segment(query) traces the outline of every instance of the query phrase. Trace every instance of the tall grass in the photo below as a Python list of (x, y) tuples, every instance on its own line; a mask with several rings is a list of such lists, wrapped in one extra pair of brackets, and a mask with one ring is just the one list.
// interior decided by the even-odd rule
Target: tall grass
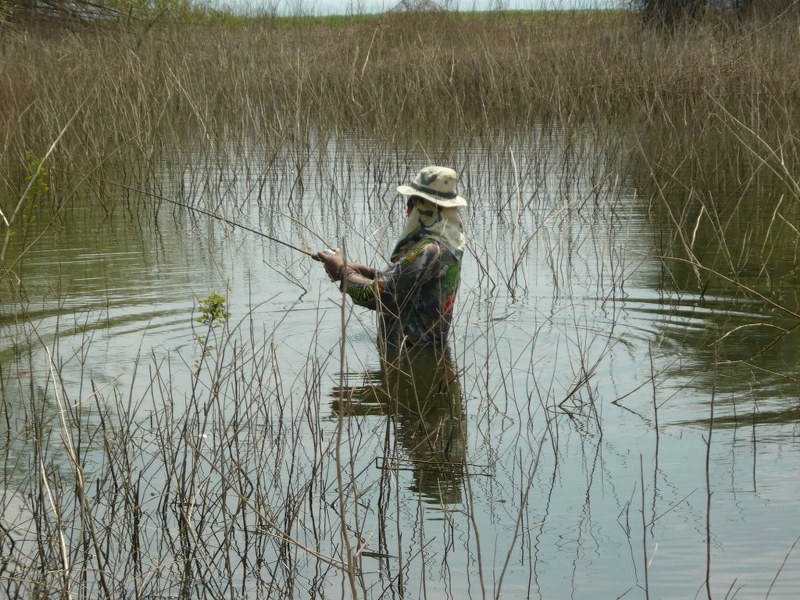
[(297, 26), (289, 29), (262, 25), (157, 26), (140, 30), (106, 29), (100, 26), (62, 30), (3, 27), (1, 102), (5, 116), (0, 133), (5, 177), (3, 196), (20, 192), (20, 163), (27, 149), (42, 154), (74, 112), (80, 112), (53, 160), (74, 179), (107, 164), (146, 169), (158, 151), (189, 130), (200, 134), (203, 144), (229, 144), (245, 133), (268, 139), (270, 144), (306, 142), (312, 129), (365, 131), (383, 139), (390, 148), (407, 142), (410, 134), (456, 140), (471, 134), (489, 134), (503, 127), (525, 127), (551, 121), (568, 130), (586, 122), (597, 128), (631, 126), (637, 131), (651, 129), (662, 143), (646, 150), (652, 161), (672, 172), (693, 144), (704, 160), (691, 171), (709, 177), (755, 162), (744, 151), (729, 152), (725, 143), (740, 146), (726, 125), (736, 119), (790, 162), (797, 158), (798, 44), (795, 25), (789, 20), (744, 23), (710, 20), (669, 37), (644, 29), (635, 17), (623, 14), (567, 13), (560, 17), (510, 19), (499, 16), (464, 18), (444, 13), (389, 14), (351, 24)]
[[(171, 23), (124, 29), (93, 25), (77, 28), (2, 26), (0, 103), (6, 117), (0, 125), (1, 164), (0, 201), (6, 235), (19, 228), (23, 215), (12, 216), (25, 204), (26, 155), (47, 156), (52, 214), (80, 189), (104, 197), (103, 179), (139, 188), (152, 180), (156, 163), (182, 170), (180, 147), (201, 147), (215, 167), (226, 163), (233, 172), (255, 167), (239, 157), (255, 151), (267, 158), (259, 168), (264, 178), (279, 176), (270, 169), (278, 155), (292, 155), (296, 186), (302, 186), (311, 153), (336, 144), (341, 133), (376, 140), (390, 151), (416, 157), (429, 141), (454, 150), (466, 139), (488, 139), (504, 131), (551, 127), (564, 139), (586, 139), (587, 128), (612, 160), (622, 159), (649, 195), (654, 184), (664, 197), (726, 186), (763, 186), (762, 171), (774, 174), (793, 199), (797, 197), (798, 131), (800, 92), (795, 75), (800, 67), (796, 28), (790, 19), (737, 22), (714, 17), (668, 36), (645, 28), (632, 14), (583, 12), (519, 17), (496, 15), (471, 18), (444, 13), (388, 14), (373, 18), (282, 26), (279, 21), (181, 26)], [(189, 185), (201, 190), (216, 185), (194, 170)]]
[[(664, 214), (655, 249), (663, 266), (661, 289), (702, 299), (712, 279), (731, 284), (734, 298), (759, 299), (794, 319), (798, 310), (762, 284), (774, 275), (769, 258), (778, 244), (797, 244), (798, 43), (795, 24), (779, 21), (739, 24), (714, 19), (663, 37), (625, 15), (579, 13), (515, 19), (494, 15), (467, 19), (445, 14), (387, 15), (358, 22), (286, 27), (276, 23), (213, 26), (158, 24), (142, 30), (3, 28), (0, 62), (2, 210), (9, 220), (4, 232), (18, 233), (28, 196), (31, 155), (44, 158), (49, 187), (38, 200), (54, 219), (74, 194), (90, 194), (110, 213), (120, 198), (145, 194), (179, 197), (227, 214), (270, 207), (261, 224), (269, 230), (279, 209), (301, 230), (325, 221), (329, 235), (353, 234), (357, 208), (386, 221), (394, 184), (410, 177), (421, 160), (462, 166), (475, 235), (469, 249), (477, 279), (461, 298), (471, 330), (456, 346), (465, 374), (481, 463), (466, 455), (422, 473), (418, 465), (433, 461), (430, 439), (434, 417), (459, 427), (460, 408), (427, 412), (408, 404), (357, 405), (359, 386), (346, 386), (346, 374), (364, 370), (347, 346), (351, 317), (342, 304), (337, 348), (319, 348), (315, 331), (299, 369), (282, 363), (279, 330), (263, 330), (252, 315), (198, 333), (204, 349), (196, 364), (137, 356), (129, 389), (98, 387), (81, 362), (77, 389), (59, 361), (59, 331), (45, 342), (47, 378), (2, 372), (3, 486), (25, 495), (4, 494), (5, 510), (19, 510), (13, 525), (0, 532), (0, 544), (15, 545), (0, 568), (0, 580), (10, 597), (289, 597), (335, 595), (406, 597), (408, 583), (431, 584), (424, 502), (432, 487), (462, 500), (463, 512), (442, 502), (440, 523), (446, 536), (465, 538), (467, 587), (476, 596), (501, 596), (518, 547), (531, 586), (538, 585), (536, 548), (550, 509), (548, 497), (541, 524), (531, 512), (533, 482), (554, 485), (571, 436), (603, 440), (600, 374), (621, 337), (614, 329), (627, 278), (637, 267), (620, 247), (626, 222), (636, 212)], [(540, 276), (554, 292), (538, 323), (502, 323), (534, 287)], [(508, 525), (501, 544), (482, 536), (479, 498), (504, 499), (487, 505), (491, 517)], [(572, 297), (595, 298), (613, 324), (601, 334)], [(640, 463), (642, 563), (650, 561), (646, 540), (657, 518), (646, 520), (645, 467)], [(427, 480), (415, 506), (404, 505), (402, 470)], [(334, 368), (339, 376), (336, 401), (327, 412), (322, 379)], [(538, 340), (550, 326), (570, 328), (566, 348)], [(345, 409), (383, 410), (381, 423), (346, 418)], [(377, 233), (360, 228), (355, 250), (375, 251)], [(540, 271), (521, 269), (535, 245), (546, 258)], [(308, 210), (306, 188), (329, 194), (317, 211)], [(652, 407), (658, 441), (657, 373), (651, 358)], [(506, 470), (510, 489), (497, 491), (487, 473)], [(621, 203), (621, 185), (642, 189), (639, 202)], [(748, 326), (720, 332), (711, 342), (716, 350)], [(440, 570), (447, 572), (452, 543), (443, 548)], [(595, 466), (587, 468), (586, 515)], [(476, 156), (466, 144), (477, 139), (486, 151)], [(376, 447), (383, 449), (378, 469), (371, 462)], [(539, 471), (544, 454), (553, 475)], [(228, 195), (245, 181), (247, 193)], [(391, 370), (375, 375), (388, 384)]]

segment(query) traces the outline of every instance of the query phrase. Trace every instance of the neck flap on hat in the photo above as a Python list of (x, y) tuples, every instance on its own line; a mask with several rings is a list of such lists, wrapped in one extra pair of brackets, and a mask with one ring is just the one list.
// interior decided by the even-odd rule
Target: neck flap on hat
[(405, 228), (392, 253), (391, 260), (395, 261), (404, 253), (425, 238), (431, 238), (445, 245), (460, 261), (466, 244), (466, 237), (463, 232), (463, 224), (457, 208), (446, 208), (418, 198), (413, 209), (409, 215)]

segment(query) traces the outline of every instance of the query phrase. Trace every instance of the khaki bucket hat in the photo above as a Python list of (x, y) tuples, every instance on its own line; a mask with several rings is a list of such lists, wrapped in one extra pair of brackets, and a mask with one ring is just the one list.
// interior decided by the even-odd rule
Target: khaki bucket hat
[(396, 190), (403, 196), (418, 196), (430, 201), (442, 207), (462, 207), (467, 206), (467, 200), (457, 194), (456, 190), (458, 179), (457, 173), (453, 169), (437, 166), (428, 166), (421, 170), (410, 185), (399, 185)]

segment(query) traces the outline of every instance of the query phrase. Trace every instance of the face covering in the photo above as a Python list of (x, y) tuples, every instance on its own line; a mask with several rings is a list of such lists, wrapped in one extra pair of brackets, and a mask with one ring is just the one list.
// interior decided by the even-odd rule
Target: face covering
[(463, 232), (463, 225), (457, 208), (444, 208), (421, 198), (415, 198), (413, 207), (408, 215), (406, 226), (394, 248), (391, 258), (393, 262), (403, 254), (425, 238), (431, 238), (444, 245), (460, 260), (466, 243), (466, 237)]

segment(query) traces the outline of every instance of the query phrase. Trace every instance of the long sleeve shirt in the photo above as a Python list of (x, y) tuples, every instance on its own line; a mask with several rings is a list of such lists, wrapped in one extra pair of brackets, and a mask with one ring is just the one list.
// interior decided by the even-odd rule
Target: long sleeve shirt
[(426, 343), (442, 342), (446, 339), (452, 319), (454, 303), (460, 280), (460, 262), (451, 250), (436, 240), (424, 238), (396, 258), (385, 270), (372, 273), (374, 277), (366, 277), (364, 269), (348, 269), (344, 282), (347, 292), (355, 304), (378, 311), (381, 338), (389, 345), (397, 347)]

